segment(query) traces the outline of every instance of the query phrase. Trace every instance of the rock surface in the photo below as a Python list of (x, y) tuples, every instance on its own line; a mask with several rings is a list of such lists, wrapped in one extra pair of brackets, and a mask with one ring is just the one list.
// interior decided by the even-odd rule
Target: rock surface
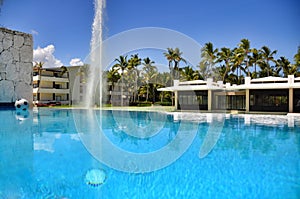
[(28, 100), (31, 105), (32, 103), (32, 71), (33, 49), (33, 44), (32, 35), (16, 31), (11, 30), (4, 28), (0, 28), (0, 102), (15, 102), (19, 98), (24, 98)]

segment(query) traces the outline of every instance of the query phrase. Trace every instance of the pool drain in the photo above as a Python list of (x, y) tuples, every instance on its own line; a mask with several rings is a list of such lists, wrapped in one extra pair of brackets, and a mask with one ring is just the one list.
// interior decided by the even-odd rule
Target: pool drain
[(86, 174), (85, 179), (86, 184), (87, 184), (93, 187), (97, 187), (101, 185), (105, 182), (106, 178), (106, 174), (104, 170), (100, 169), (93, 169), (89, 170)]

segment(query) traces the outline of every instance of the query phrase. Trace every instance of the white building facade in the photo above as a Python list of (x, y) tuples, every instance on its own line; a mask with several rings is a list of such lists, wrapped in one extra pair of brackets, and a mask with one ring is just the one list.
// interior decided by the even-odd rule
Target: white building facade
[(37, 106), (52, 105), (66, 104), (70, 104), (70, 99), (69, 94), (70, 96), (69, 82), (68, 71), (65, 71), (60, 68), (34, 68), (33, 71), (33, 104)]
[(207, 81), (199, 80), (180, 82), (177, 80), (174, 81), (174, 86), (161, 89), (158, 90), (163, 91), (171, 91), (175, 93), (175, 105), (177, 110), (192, 110), (207, 111), (209, 112), (215, 110), (235, 110), (247, 112), (300, 112), (300, 77), (295, 78), (292, 74), (286, 78), (278, 77), (269, 77), (254, 79), (250, 79), (250, 77), (245, 77), (245, 84), (237, 85), (224, 84), (221, 82), (213, 82), (212, 79), (207, 79)]

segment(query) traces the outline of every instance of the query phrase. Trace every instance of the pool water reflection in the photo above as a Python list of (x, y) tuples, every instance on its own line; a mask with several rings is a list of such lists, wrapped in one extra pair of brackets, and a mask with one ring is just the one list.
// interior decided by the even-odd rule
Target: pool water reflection
[[(188, 121), (193, 125), (197, 125), (197, 134), (187, 152), (172, 164), (162, 169), (146, 173), (128, 173), (112, 169), (95, 159), (86, 149), (81, 141), (74, 122), (73, 114), (81, 114), (81, 110), (38, 109), (30, 113), (30, 117), (26, 120), (16, 119), (15, 110), (0, 110), (0, 198), (128, 198), (299, 198), (300, 192), (300, 119), (295, 116), (291, 119), (286, 116), (250, 115), (222, 115), (225, 119), (222, 133), (212, 151), (204, 158), (199, 158), (199, 150), (210, 126), (212, 120), (217, 119), (221, 115), (210, 114), (155, 113), (143, 112), (128, 112), (133, 124), (129, 124), (121, 121), (122, 111), (104, 111), (96, 114), (101, 123), (105, 136), (114, 144), (123, 150), (135, 153), (150, 153), (158, 150), (172, 141), (178, 134), (178, 130), (182, 121)], [(160, 120), (155, 123), (161, 128), (154, 128), (157, 132), (149, 137), (139, 138), (129, 135), (126, 131), (126, 125), (136, 125), (142, 128), (152, 128), (148, 124), (153, 124), (153, 120)], [(85, 180), (86, 173), (92, 169), (100, 169), (106, 172), (105, 183), (97, 187), (89, 186)]]

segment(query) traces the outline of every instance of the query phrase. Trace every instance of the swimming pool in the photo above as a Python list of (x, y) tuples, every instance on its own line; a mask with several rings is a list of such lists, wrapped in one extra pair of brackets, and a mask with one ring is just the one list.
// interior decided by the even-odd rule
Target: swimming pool
[[(112, 168), (100, 162), (98, 157), (90, 153), (82, 139), (81, 130), (95, 128), (85, 122), (78, 124), (78, 118), (87, 118), (83, 110), (38, 109), (29, 113), (28, 119), (24, 120), (16, 115), (15, 110), (0, 110), (0, 198), (91, 198), (300, 198), (300, 119), (296, 117), (260, 115), (183, 114), (179, 113), (172, 114), (147, 112), (121, 111), (94, 111), (98, 124), (102, 126), (103, 133), (108, 140), (119, 148), (131, 154), (150, 154), (158, 151), (177, 139), (178, 143), (171, 145), (173, 151), (178, 152), (178, 159), (174, 156), (175, 160), (169, 164), (148, 172), (127, 172), (121, 169)], [(203, 158), (199, 158), (199, 151), (204, 144), (208, 133), (214, 125), (214, 121), (222, 121), (222, 130), (217, 137), (216, 142), (207, 155)], [(93, 169), (102, 170), (106, 176), (104, 183), (98, 186), (92, 186), (87, 183), (87, 173)], [(135, 124), (136, 131), (146, 134), (140, 139), (134, 135), (129, 135), (128, 128)], [(128, 165), (133, 164), (134, 169), (138, 164), (128, 159)], [(179, 154), (182, 146), (186, 146), (186, 150)], [(189, 143), (185, 142), (185, 137), (192, 138)], [(107, 150), (100, 153), (110, 154)], [(163, 156), (161, 161), (168, 158)], [(151, 161), (144, 164), (151, 165)]]

